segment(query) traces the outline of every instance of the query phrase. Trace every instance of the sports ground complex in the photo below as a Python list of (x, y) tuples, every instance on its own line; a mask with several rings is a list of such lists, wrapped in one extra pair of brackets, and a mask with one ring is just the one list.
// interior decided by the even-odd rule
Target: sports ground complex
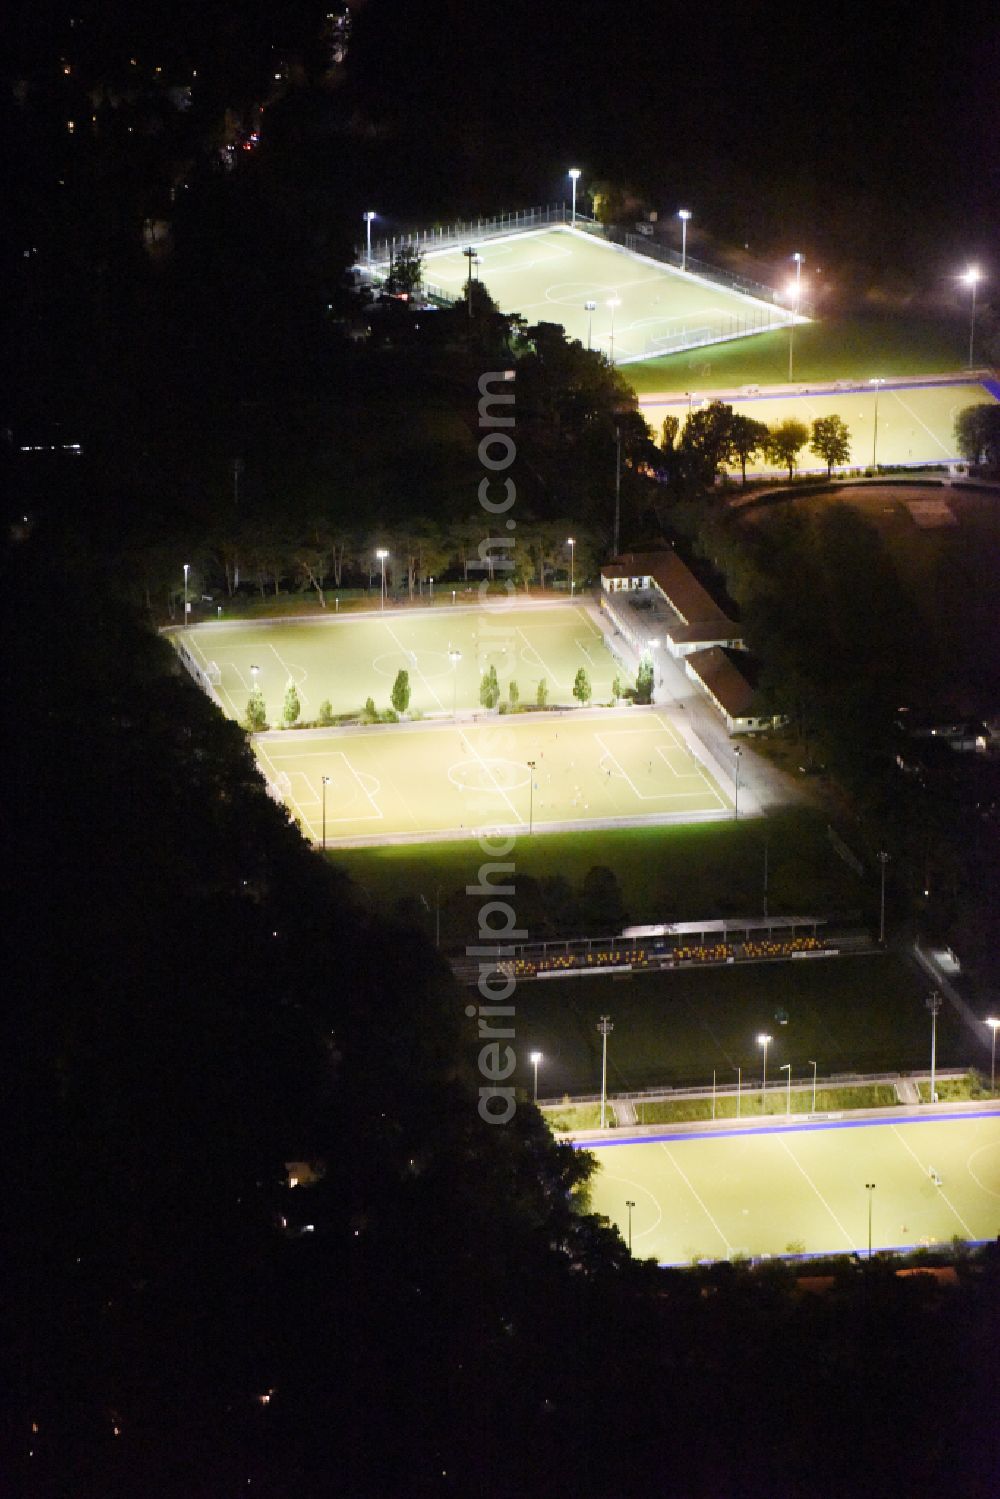
[(790, 1125), (778, 1122), (741, 1126), (672, 1128), (575, 1142), (596, 1154), (599, 1165), (591, 1186), (591, 1209), (610, 1218), (627, 1237), (631, 1202), (631, 1243), (634, 1254), (674, 1265), (698, 1260), (791, 1254), (822, 1256), (867, 1251), (870, 1195), (872, 1249), (908, 1250), (995, 1238), (1000, 1230), (1000, 1110), (972, 1109), (954, 1114), (901, 1115), (877, 1120), (833, 1119)]

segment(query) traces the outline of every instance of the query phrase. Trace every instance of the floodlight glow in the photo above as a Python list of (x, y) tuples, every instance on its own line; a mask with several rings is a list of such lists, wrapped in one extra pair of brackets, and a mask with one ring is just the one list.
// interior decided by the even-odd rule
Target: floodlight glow
[(682, 221), (686, 221), (690, 220), (692, 216), (692, 211), (685, 209), (679, 209), (677, 215)]
[(386, 549), (377, 549), (375, 554), (378, 559), (382, 559), (387, 558), (389, 554)]
[(971, 266), (961, 275), (961, 280), (966, 284), (972, 286), (976, 285), (981, 278), (982, 280), (982, 274), (979, 268), (975, 266)]
[(540, 1063), (542, 1059), (542, 1054), (537, 1051), (533, 1051), (530, 1055), (530, 1060), (533, 1065), (536, 1065)]
[(576, 168), (571, 168), (568, 173), (569, 177), (575, 182), (581, 177), (581, 170)]
[(757, 1037), (757, 1044), (761, 1046), (766, 1047), (771, 1042), (772, 1038), (769, 1034), (761, 1033)]
[(1000, 1027), (1000, 1019), (993, 1017), (988, 1017), (985, 1022), (994, 1032)]

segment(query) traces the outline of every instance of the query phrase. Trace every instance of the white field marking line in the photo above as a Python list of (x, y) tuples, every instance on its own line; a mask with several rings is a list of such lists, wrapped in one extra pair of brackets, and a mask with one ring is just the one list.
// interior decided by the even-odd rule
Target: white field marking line
[[(626, 780), (637, 800), (660, 800), (686, 798), (697, 794), (692, 791), (676, 791), (672, 793), (664, 791), (648, 794), (640, 792), (617, 758), (613, 751), (608, 748), (601, 736), (595, 732), (594, 738), (604, 752), (604, 758), (610, 758), (617, 767), (620, 775)], [(620, 731), (639, 733), (643, 731)]]
[[(444, 710), (445, 706), (431, 683), (422, 670), (417, 659), (416, 666), (416, 671), (437, 702), (439, 707)], [(400, 651), (407, 660), (416, 653), (406, 651), (392, 627), (388, 622), (384, 622), (386, 628)]]
[(343, 750), (334, 752), (341, 758), (362, 794), (368, 801), (373, 810), (366, 816), (350, 816), (328, 817), (327, 822), (352, 822), (374, 820), (384, 820), (384, 814), (362, 781), (359, 774)]
[(566, 691), (566, 684), (560, 682), (539, 652), (537, 648), (524, 634), (520, 627), (516, 627), (517, 634), (519, 635), (526, 646), (533, 651), (538, 661), (552, 681), (554, 686)]
[(723, 1243), (727, 1256), (731, 1251), (732, 1247), (717, 1221), (695, 1188), (686, 1174), (676, 1161), (671, 1151), (661, 1142), (661, 1148), (667, 1156), (674, 1168), (682, 1178), (693, 1196), (701, 1207), (718, 1234)]
[(803, 1167), (785, 1139), (781, 1138), (780, 1143), (808, 1184), (824, 1206), (844, 1236), (849, 1247), (853, 1249), (857, 1247), (841, 1221), (815, 1183), (810, 1175)]
[(492, 781), (495, 789), (503, 798), (520, 823), (523, 824), (525, 820), (497, 780), (489, 766), (467, 737), (464, 732), (460, 731), (460, 739), (466, 748), (475, 758)]
[(676, 747), (656, 744), (654, 747), (655, 751), (672, 776), (676, 779), (698, 778), (696, 770), (680, 771), (674, 768), (667, 757), (671, 754), (677, 753)]
[[(970, 1239), (976, 1236), (943, 1190), (939, 1188), (938, 1193), (945, 1202), (947, 1206), (961, 1225)], [(906, 1140), (899, 1131), (894, 1123), (891, 1127), (893, 1132), (917, 1164), (922, 1176), (926, 1176), (928, 1169), (919, 1159)]]
[(902, 398), (896, 390), (885, 393), (892, 395), (909, 415), (921, 426), (928, 435), (939, 447), (946, 457), (952, 457), (948, 449), (937, 436), (917, 414)]
[[(657, 746), (658, 752), (673, 775), (679, 779), (700, 779), (704, 782), (706, 790), (710, 791), (721, 809), (725, 807), (725, 803), (719, 792), (708, 777), (703, 767), (699, 765), (697, 761), (692, 760), (693, 770), (685, 773), (676, 771), (665, 758), (667, 754), (673, 752), (673, 747)], [(694, 794), (690, 792), (676, 794)]]
[(655, 1221), (648, 1227), (634, 1233), (634, 1238), (638, 1239), (649, 1235), (654, 1232), (662, 1220), (663, 1214), (663, 1207), (658, 1197), (647, 1187), (634, 1180), (609, 1171), (606, 1166), (601, 1166), (606, 1181), (612, 1181), (619, 1183), (650, 1199), (657, 1214)]
[[(239, 715), (236, 704), (230, 693), (221, 683), (212, 684), (221, 697), (225, 697), (229, 704), (233, 717), (238, 719)], [(207, 664), (209, 659), (193, 633), (190, 637), (191, 643), (205, 664), (207, 675)]]
[[(301, 691), (301, 700), (303, 704), (308, 703), (309, 699), (308, 695), (305, 691), (304, 686), (296, 683), (292, 672), (292, 668), (286, 664), (274, 646), (268, 643), (268, 647), (275, 655), (282, 669), (286, 674), (286, 683), (291, 682), (295, 683), (297, 691)], [(299, 669), (305, 671), (304, 667)], [(308, 675), (307, 671), (304, 676)]]

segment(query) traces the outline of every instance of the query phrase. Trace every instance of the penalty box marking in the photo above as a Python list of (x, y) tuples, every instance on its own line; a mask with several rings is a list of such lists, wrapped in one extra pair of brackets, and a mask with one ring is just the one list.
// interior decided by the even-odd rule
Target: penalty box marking
[[(339, 758), (350, 773), (356, 786), (368, 801), (372, 810), (365, 814), (357, 814), (350, 816), (332, 816), (328, 810), (327, 823), (384, 820), (384, 815), (362, 778), (373, 780), (376, 792), (382, 788), (378, 778), (357, 770), (343, 751), (329, 750), (325, 751), (306, 751), (299, 754), (292, 753), (275, 757), (291, 763), (290, 768), (286, 773), (290, 778), (297, 776), (304, 779), (312, 792), (312, 799), (306, 804), (295, 798), (296, 806), (321, 805), (321, 792), (318, 796), (306, 772), (295, 768), (294, 761), (304, 758), (322, 758), (328, 762), (333, 757)], [(264, 749), (259, 752), (267, 759), (277, 775), (275, 759)]]
[[(929, 1168), (924, 1165), (894, 1123), (891, 1130), (913, 1159), (923, 1177), (925, 1177)], [(938, 1188), (938, 1193), (954, 1216), (958, 1220), (969, 1239), (974, 1239), (975, 1235), (957, 1209), (942, 1189)]]
[[(600, 734), (594, 732), (594, 738), (604, 752), (604, 758), (612, 761), (617, 768), (618, 772), (628, 784), (638, 801), (653, 800), (674, 799), (682, 797), (689, 797), (696, 794), (690, 790), (669, 792), (660, 791), (647, 794), (639, 790), (614, 753), (607, 745)], [(611, 732), (621, 734), (642, 734), (647, 731), (640, 730), (634, 731), (623, 730)], [(696, 770), (684, 778), (691, 779), (700, 779)], [(681, 779), (679, 773), (672, 771), (676, 779)], [(709, 782), (707, 789), (713, 790)]]

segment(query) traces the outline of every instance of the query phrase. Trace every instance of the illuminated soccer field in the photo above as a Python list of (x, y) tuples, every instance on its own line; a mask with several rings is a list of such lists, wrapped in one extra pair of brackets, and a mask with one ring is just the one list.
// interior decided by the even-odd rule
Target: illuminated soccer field
[[(530, 324), (542, 321), (561, 323), (570, 337), (612, 356), (618, 364), (785, 326), (792, 314), (777, 303), (728, 289), (565, 226), (475, 243), (479, 260), (478, 277), (503, 312), (522, 314)], [(458, 298), (468, 277), (468, 261), (459, 247), (425, 255), (425, 281)], [(612, 315), (608, 304), (611, 299), (620, 300)], [(598, 304), (591, 314), (585, 307), (589, 300)]]
[(214, 686), (225, 711), (236, 720), (244, 717), (255, 668), (271, 724), (279, 723), (286, 686), (294, 680), (306, 721), (315, 718), (321, 701), (328, 700), (335, 715), (358, 713), (370, 695), (380, 711), (389, 707), (391, 689), (400, 668), (409, 671), (412, 713), (442, 715), (479, 708), (481, 676), (492, 665), (496, 667), (502, 698), (508, 700), (510, 680), (517, 682), (522, 704), (534, 704), (539, 680), (546, 681), (550, 704), (573, 704), (572, 688), (578, 668), (587, 669), (595, 703), (610, 701), (613, 676), (620, 671), (594, 618), (585, 606), (471, 609), (445, 607), (249, 625), (210, 622), (171, 637), (186, 644), (200, 667), (217, 666), (220, 679)]
[(324, 777), (327, 846), (362, 842), (381, 843), (400, 838), (468, 837), (472, 830), (487, 827), (521, 832), (645, 821), (680, 822), (731, 817), (732, 801), (685, 740), (683, 731), (660, 712), (623, 709), (611, 712), (580, 711), (495, 718), (466, 722), (264, 734), (253, 741), (261, 767), (314, 841), (323, 838)]
[[(850, 431), (851, 457), (847, 467), (862, 468), (872, 465), (874, 456), (879, 466), (890, 466), (961, 461), (954, 438), (954, 416), (967, 405), (997, 401), (996, 388), (970, 380), (966, 382), (888, 382), (879, 390), (876, 446), (875, 395), (871, 386), (845, 384), (843, 389), (824, 387), (822, 391), (770, 394), (766, 389), (754, 396), (726, 393), (717, 396), (738, 412), (771, 426), (792, 417), (810, 428), (814, 419), (838, 414)], [(657, 436), (667, 415), (678, 417), (683, 425), (690, 408), (696, 410), (714, 397), (702, 392), (665, 397), (647, 396), (639, 401), (642, 414)], [(826, 473), (826, 465), (806, 446), (800, 451), (798, 471)], [(748, 466), (748, 473), (788, 473), (757, 458)]]
[(599, 1166), (592, 1189), (592, 1207), (627, 1232), (627, 1201), (632, 1200), (632, 1253), (667, 1263), (688, 1263), (697, 1258), (731, 1258), (741, 1255), (867, 1251), (868, 1199), (865, 1183), (873, 1182), (872, 1225), (873, 1247), (910, 1249), (962, 1239), (987, 1240), (1000, 1233), (1000, 1111), (925, 1119), (900, 1118), (861, 1124), (828, 1122), (789, 1128), (777, 1124), (721, 1133), (667, 1131), (641, 1143), (609, 1143), (596, 1149)]

